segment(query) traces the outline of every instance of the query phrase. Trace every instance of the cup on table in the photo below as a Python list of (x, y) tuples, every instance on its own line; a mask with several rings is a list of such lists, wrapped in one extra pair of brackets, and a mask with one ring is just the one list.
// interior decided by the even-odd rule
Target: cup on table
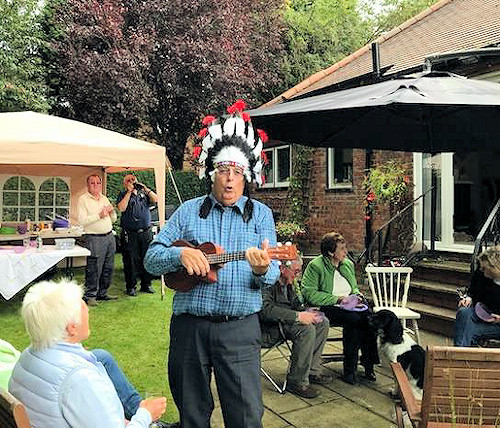
[(31, 237), (27, 236), (23, 238), (23, 245), (26, 249), (27, 248), (30, 246), (30, 238)]

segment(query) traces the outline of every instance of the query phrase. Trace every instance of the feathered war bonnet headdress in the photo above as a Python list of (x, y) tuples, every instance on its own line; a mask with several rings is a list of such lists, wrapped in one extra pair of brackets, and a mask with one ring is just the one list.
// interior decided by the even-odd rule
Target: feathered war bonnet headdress
[[(263, 145), (268, 139), (265, 132), (258, 129), (254, 133), (249, 114), (242, 112), (246, 107), (244, 100), (238, 100), (226, 109), (229, 115), (222, 126), (215, 116), (206, 116), (202, 122), (205, 127), (200, 130), (198, 137), (202, 139), (202, 145), (194, 148), (193, 155), (199, 166), (199, 175), (200, 179), (205, 177), (213, 181), (216, 169), (220, 166), (235, 166), (242, 170), (247, 184), (253, 182), (260, 186), (263, 182), (262, 169), (267, 160), (264, 152), (262, 152)], [(206, 219), (212, 207), (212, 200), (207, 196), (201, 206), (199, 216)], [(244, 207), (243, 219), (246, 223), (251, 219), (253, 212), (253, 201), (249, 197)], [(249, 196), (248, 186), (245, 186), (245, 195)]]
[(265, 132), (261, 130), (254, 131), (249, 114), (242, 112), (246, 107), (244, 100), (238, 100), (226, 109), (229, 115), (222, 126), (215, 116), (206, 116), (202, 122), (206, 127), (200, 130), (198, 137), (202, 138), (201, 147), (195, 147), (193, 154), (200, 166), (199, 173), (200, 179), (204, 177), (212, 179), (217, 167), (223, 165), (237, 166), (242, 169), (247, 183), (255, 182), (258, 186), (263, 184), (262, 170), (264, 162), (262, 148), (268, 138)]

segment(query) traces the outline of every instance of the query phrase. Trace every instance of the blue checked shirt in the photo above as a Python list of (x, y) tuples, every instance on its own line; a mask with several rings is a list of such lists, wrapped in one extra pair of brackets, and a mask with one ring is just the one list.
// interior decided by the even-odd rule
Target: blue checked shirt
[[(151, 244), (143, 262), (148, 272), (156, 275), (176, 271), (182, 267), (180, 260), (181, 248), (169, 246), (175, 241), (180, 239), (193, 243), (201, 244), (209, 241), (220, 247), (226, 252), (243, 251), (250, 247), (261, 247), (262, 242), (267, 238), (271, 247), (276, 245), (275, 226), (271, 211), (266, 205), (254, 200), (253, 216), (246, 224), (241, 216), (248, 197), (242, 196), (234, 206), (225, 207), (218, 203), (214, 196), (210, 195), (212, 202), (212, 208), (206, 219), (200, 218), (199, 213), (205, 197), (196, 198), (183, 203), (175, 212)], [(253, 275), (250, 264), (245, 260), (225, 263), (224, 267), (217, 271), (218, 280), (215, 284), (201, 282), (188, 292), (175, 292), (173, 310), (175, 315), (186, 313), (198, 316), (215, 315), (242, 316), (253, 314), (261, 310), (262, 302), (261, 287), (272, 286), (277, 280), (280, 272), (277, 261), (272, 261), (266, 274), (259, 276)]]

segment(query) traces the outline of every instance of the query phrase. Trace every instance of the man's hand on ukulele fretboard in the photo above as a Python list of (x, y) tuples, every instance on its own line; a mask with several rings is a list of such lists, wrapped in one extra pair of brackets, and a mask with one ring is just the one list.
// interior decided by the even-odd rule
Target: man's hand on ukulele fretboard
[(269, 255), (267, 250), (269, 246), (269, 240), (265, 239), (262, 245), (262, 249), (252, 247), (246, 250), (245, 257), (251, 266), (254, 274), (258, 275), (262, 275), (266, 273), (268, 269), (271, 259)]

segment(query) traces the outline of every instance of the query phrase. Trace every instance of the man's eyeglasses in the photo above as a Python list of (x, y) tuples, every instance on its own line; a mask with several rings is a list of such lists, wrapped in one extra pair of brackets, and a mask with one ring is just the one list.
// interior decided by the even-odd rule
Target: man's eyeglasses
[(228, 176), (231, 172), (232, 171), (234, 175), (238, 177), (243, 176), (244, 172), (243, 168), (242, 168), (235, 166), (220, 166), (216, 168), (217, 175), (218, 174)]

